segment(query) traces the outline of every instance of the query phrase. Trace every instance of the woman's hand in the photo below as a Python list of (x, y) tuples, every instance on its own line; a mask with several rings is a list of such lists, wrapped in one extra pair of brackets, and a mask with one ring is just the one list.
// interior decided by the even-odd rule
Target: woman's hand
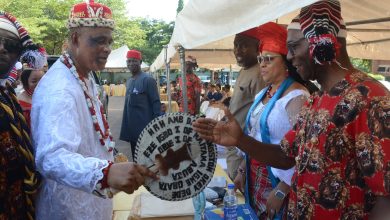
[(220, 122), (215, 120), (207, 118), (200, 118), (193, 122), (193, 128), (200, 136), (200, 137), (218, 144), (225, 146), (237, 146), (241, 138), (244, 134), (240, 126), (228, 109), (224, 106), (225, 116)]
[(266, 205), (266, 209), (267, 215), (269, 219), (273, 219), (279, 212), (282, 207), (284, 202), (286, 198), (279, 198), (276, 196), (276, 192), (279, 190), (285, 194), (285, 196), (289, 193), (290, 189), (290, 186), (284, 182), (282, 180), (270, 193), (269, 197), (268, 197)]
[(266, 210), (268, 218), (272, 220), (277, 214), (280, 210), (284, 202), (284, 199), (277, 198), (275, 195), (277, 188), (274, 188), (271, 192), (267, 200), (266, 206)]
[(245, 189), (245, 184), (246, 178), (245, 173), (238, 172), (234, 180), (235, 190), (239, 189), (241, 193), (244, 193)]

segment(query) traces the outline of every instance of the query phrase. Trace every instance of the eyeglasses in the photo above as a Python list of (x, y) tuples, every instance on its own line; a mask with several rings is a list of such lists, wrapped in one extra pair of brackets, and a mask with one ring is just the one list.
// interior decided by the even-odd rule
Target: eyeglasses
[(303, 37), (301, 38), (300, 38), (297, 40), (296, 41), (288, 42), (287, 45), (288, 50), (291, 54), (293, 57), (296, 53), (296, 50), (298, 46), (300, 46), (299, 42), (305, 39), (307, 39)]
[(273, 55), (267, 54), (269, 55), (261, 55), (257, 56), (257, 60), (259, 64), (260, 63), (264, 62), (265, 64), (269, 64), (275, 59), (273, 58), (280, 57), (282, 56), (280, 55)]
[(19, 54), (22, 50), (22, 46), (21, 42), (15, 39), (12, 39), (4, 37), (0, 37), (0, 42), (6, 50), (10, 53), (15, 53)]

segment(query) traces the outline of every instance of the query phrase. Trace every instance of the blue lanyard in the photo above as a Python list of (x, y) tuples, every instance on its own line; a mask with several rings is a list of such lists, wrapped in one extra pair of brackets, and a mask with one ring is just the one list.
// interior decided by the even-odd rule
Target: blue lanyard
[[(265, 143), (270, 143), (270, 139), (269, 128), (267, 123), (267, 119), (276, 102), (282, 95), (285, 91), (294, 81), (291, 77), (284, 80), (275, 94), (269, 101), (266, 105), (264, 110), (261, 115), (260, 122), (262, 142)], [(262, 90), (262, 91), (255, 100), (250, 108), (246, 118), (244, 130), (245, 134), (249, 134), (249, 128), (248, 130), (251, 115), (254, 110), (263, 99), (269, 87)], [(246, 170), (245, 197), (245, 201), (248, 205), (250, 203), (249, 190), (249, 174), (250, 162), (248, 154), (245, 155), (246, 163)], [(279, 180), (273, 175), (269, 166), (267, 166), (267, 170), (273, 187), (274, 187), (278, 184)]]

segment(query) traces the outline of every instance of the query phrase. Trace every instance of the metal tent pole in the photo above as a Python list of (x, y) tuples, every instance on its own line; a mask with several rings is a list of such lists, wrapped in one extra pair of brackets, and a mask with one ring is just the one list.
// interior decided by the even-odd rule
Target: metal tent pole
[(170, 77), (170, 61), (168, 61), (168, 54), (167, 56), (168, 50), (168, 45), (164, 45), (164, 58), (166, 71), (167, 83), (167, 89), (168, 107), (168, 113), (170, 113), (172, 112), (171, 105), (171, 94)]
[(344, 25), (349, 26), (365, 24), (379, 23), (384, 22), (388, 22), (390, 21), (390, 17), (384, 17), (382, 18), (370, 19), (355, 21), (350, 22), (346, 22), (346, 24)]
[(183, 98), (183, 103), (180, 103), (183, 105), (183, 109), (184, 113), (188, 113), (188, 104), (187, 89), (186, 85), (187, 85), (186, 79), (186, 75), (185, 58), (185, 49), (181, 46), (178, 47), (180, 63), (181, 64), (182, 84), (183, 85), (181, 89)]
[(229, 68), (229, 84), (232, 88), (232, 65), (230, 65)]

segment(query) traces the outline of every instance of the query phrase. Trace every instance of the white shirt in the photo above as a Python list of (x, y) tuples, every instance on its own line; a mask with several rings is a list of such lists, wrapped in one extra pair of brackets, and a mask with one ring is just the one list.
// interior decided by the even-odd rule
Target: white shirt
[[(289, 115), (286, 109), (287, 106), (291, 100), (300, 96), (304, 96), (308, 97), (309, 95), (306, 91), (297, 89), (291, 91), (286, 95), (277, 100), (273, 108), (269, 114), (267, 119), (267, 123), (270, 135), (271, 144), (280, 144), (280, 142), (284, 136), (292, 127), (290, 120)], [(261, 101), (255, 108), (250, 116), (249, 136), (254, 138), (259, 141), (262, 141), (260, 123), (261, 114), (263, 113), (265, 106)], [(282, 181), (291, 186), (291, 179), (293, 175), (295, 167), (293, 167), (287, 170), (284, 170), (271, 167), (271, 170), (275, 177), (279, 178)], [(256, 99), (262, 92), (261, 90), (256, 96)]]
[[(92, 194), (96, 184), (103, 176), (102, 171), (108, 164), (108, 160), (113, 161), (113, 155), (100, 144), (98, 136), (95, 130), (82, 88), (66, 66), (58, 60), (42, 78), (34, 92), (32, 103), (31, 119), (33, 143), (35, 149), (36, 165), (38, 170), (44, 177), (43, 185), (37, 198), (36, 215), (37, 219), (62, 219), (101, 219), (107, 220), (112, 218), (112, 201), (100, 198)], [(104, 130), (98, 101), (94, 98), (93, 102), (100, 127)], [(95, 97), (97, 93), (96, 87), (91, 78), (87, 82), (88, 92)]]

